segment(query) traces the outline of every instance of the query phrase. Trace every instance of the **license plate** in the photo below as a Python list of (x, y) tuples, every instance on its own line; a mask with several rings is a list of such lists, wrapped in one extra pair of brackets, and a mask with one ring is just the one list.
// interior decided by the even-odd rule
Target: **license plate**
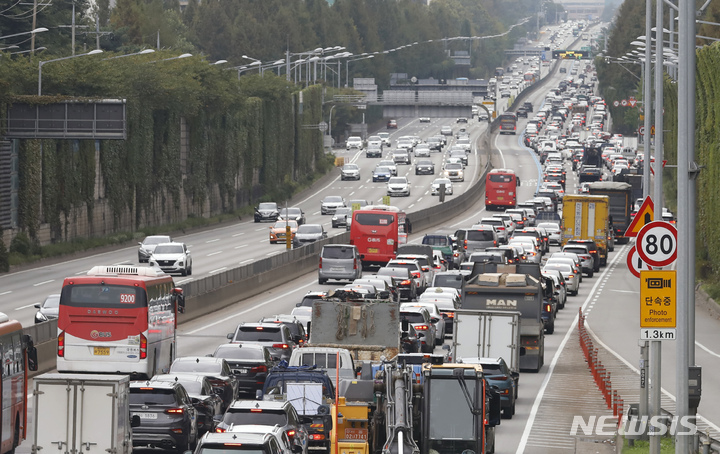
[(345, 428), (345, 435), (344, 440), (368, 440), (368, 429), (350, 428)]
[(96, 356), (109, 356), (110, 354), (110, 348), (108, 347), (94, 347), (93, 354)]
[(240, 369), (235, 369), (234, 371), (239, 374), (247, 374), (249, 371), (249, 369), (245, 368), (238, 368)]
[(140, 417), (140, 419), (156, 420), (157, 418), (157, 413), (147, 412), (143, 412), (145, 413), (134, 413), (134, 415), (136, 415)]
[(341, 272), (345, 270), (343, 267), (331, 267), (331, 271), (336, 272)]
[(368, 253), (377, 253), (380, 251), (376, 248), (368, 248)]
[(500, 200), (504, 200), (504, 197), (502, 196), (498, 196), (497, 199)]

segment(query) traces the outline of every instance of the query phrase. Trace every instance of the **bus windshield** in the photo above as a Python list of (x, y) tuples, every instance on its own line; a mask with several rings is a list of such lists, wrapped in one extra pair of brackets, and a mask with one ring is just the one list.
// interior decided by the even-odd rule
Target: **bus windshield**
[(360, 225), (371, 226), (388, 226), (394, 222), (395, 216), (391, 214), (364, 213), (360, 212), (356, 214), (354, 221)]
[(75, 307), (129, 308), (138, 308), (147, 306), (146, 295), (145, 291), (140, 287), (120, 285), (94, 284), (81, 284), (77, 285), (68, 285), (63, 288), (61, 299), (61, 305)]

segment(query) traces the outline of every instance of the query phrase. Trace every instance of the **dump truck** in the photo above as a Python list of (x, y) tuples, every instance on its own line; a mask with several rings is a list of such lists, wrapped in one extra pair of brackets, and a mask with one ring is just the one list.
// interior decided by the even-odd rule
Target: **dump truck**
[(604, 195), (591, 195), (582, 194), (578, 195), (565, 195), (563, 202), (563, 210), (561, 246), (565, 246), (569, 240), (593, 239), (598, 248), (598, 256), (600, 262), (596, 268), (607, 265), (608, 249), (608, 238), (610, 234), (609, 197)]
[(622, 182), (596, 182), (589, 185), (589, 194), (594, 195), (604, 195), (609, 197), (609, 213), (610, 223), (614, 231), (615, 241), (621, 244), (627, 243), (630, 239), (624, 235), (632, 220), (631, 213), (634, 205), (633, 192), (632, 186), (628, 183)]
[(521, 316), (520, 337), (520, 345), (525, 348), (525, 354), (520, 357), (519, 366), (521, 370), (527, 370), (538, 372), (544, 363), (544, 325), (542, 317), (545, 289), (541, 282), (539, 265), (533, 264), (529, 266), (511, 265), (495, 265), (487, 264), (490, 268), (495, 268), (496, 272), (484, 272), (470, 279), (463, 290), (463, 309), (490, 310), (513, 312), (520, 312)]

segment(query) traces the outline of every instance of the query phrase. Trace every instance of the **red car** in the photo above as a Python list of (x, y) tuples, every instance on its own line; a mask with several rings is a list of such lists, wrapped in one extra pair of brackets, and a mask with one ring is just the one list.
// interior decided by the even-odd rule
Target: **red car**
[(396, 129), (398, 128), (397, 121), (395, 120), (389, 120), (387, 123), (387, 129)]

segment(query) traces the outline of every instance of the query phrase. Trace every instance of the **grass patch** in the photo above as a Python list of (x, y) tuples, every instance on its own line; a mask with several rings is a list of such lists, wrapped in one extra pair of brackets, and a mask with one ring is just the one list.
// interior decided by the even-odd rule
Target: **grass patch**
[[(625, 454), (648, 454), (650, 451), (649, 441), (639, 440), (634, 440), (634, 446), (630, 447), (629, 444), (629, 440), (624, 439), (622, 453)], [(675, 454), (674, 440), (670, 437), (661, 437), (661, 447), (660, 454)]]
[(706, 281), (701, 284), (702, 288), (712, 299), (716, 301), (720, 301), (720, 283), (708, 281)]

